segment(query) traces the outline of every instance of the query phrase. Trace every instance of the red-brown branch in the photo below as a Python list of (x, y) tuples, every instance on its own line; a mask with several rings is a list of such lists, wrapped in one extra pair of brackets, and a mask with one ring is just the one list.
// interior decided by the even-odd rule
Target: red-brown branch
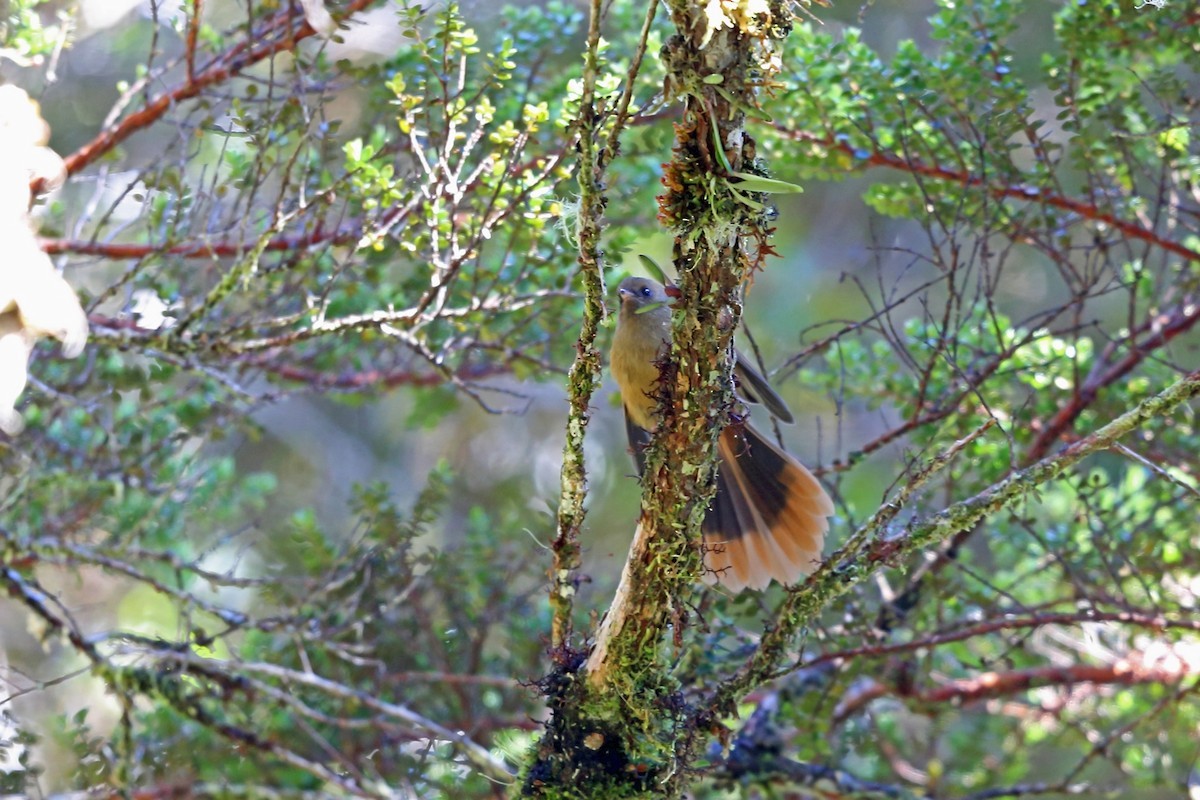
[(1093, 402), (1100, 391), (1126, 376), (1151, 353), (1160, 348), (1181, 334), (1192, 329), (1200, 319), (1200, 303), (1193, 303), (1178, 309), (1169, 317), (1164, 325), (1140, 343), (1133, 342), (1130, 350), (1124, 357), (1102, 370), (1093, 370), (1068, 403), (1061, 407), (1041, 431), (1025, 456), (1025, 464), (1031, 464), (1043, 458), (1058, 439), (1068, 432), (1082, 412)]
[(480, 380), (511, 372), (511, 368), (503, 364), (492, 364), (467, 367), (458, 370), (451, 376), (438, 371), (388, 370), (373, 369), (333, 374), (296, 365), (277, 363), (268, 358), (248, 358), (242, 360), (274, 375), (280, 379), (322, 389), (353, 391), (377, 388), (394, 388), (400, 386), (430, 387), (437, 386), (456, 380), (467, 382)]
[(982, 189), (994, 197), (1020, 200), (1070, 211), (1086, 219), (1110, 225), (1130, 238), (1146, 241), (1193, 262), (1200, 262), (1200, 253), (1129, 220), (1122, 219), (1091, 204), (1026, 184), (1001, 184), (989, 183), (982, 177), (878, 150), (872, 150), (863, 155), (859, 149), (847, 143), (808, 131), (790, 130), (777, 125), (779, 133), (795, 141), (810, 143), (843, 152), (861, 164), (884, 167)]
[(1009, 695), (1041, 687), (1086, 684), (1101, 685), (1176, 684), (1195, 672), (1182, 662), (1148, 664), (1135, 660), (1120, 660), (1113, 664), (1101, 665), (1082, 665), (1041, 667), (1009, 672), (989, 672), (974, 678), (952, 681), (929, 690), (912, 693), (914, 698), (926, 703), (965, 703)]
[(195, 81), (195, 56), (197, 45), (198, 31), (203, 5), (203, 0), (192, 0), (192, 13), (189, 19), (186, 48), (187, 78), (190, 83)]
[[(156, 255), (167, 255), (187, 257), (238, 257), (255, 247), (255, 243), (242, 241), (186, 242), (171, 245), (106, 242), (53, 238), (43, 238), (39, 240), (42, 250), (51, 255), (68, 253), (78, 255), (92, 255), (115, 259), (140, 259)], [(263, 249), (267, 251), (285, 251), (300, 250), (322, 244), (343, 244), (357, 241), (362, 235), (362, 226), (356, 222), (328, 230), (318, 228), (296, 236), (281, 236), (271, 239)]]
[(1099, 622), (1111, 622), (1155, 630), (1187, 630), (1200, 632), (1200, 619), (1172, 619), (1159, 614), (1127, 611), (1113, 612), (1080, 611), (1067, 613), (1044, 613), (993, 619), (909, 641), (892, 644), (868, 645), (821, 654), (799, 664), (796, 669), (808, 669), (822, 664), (860, 657), (879, 657), (922, 649), (970, 639), (1003, 630), (1021, 630), (1053, 625), (1071, 626)]
[(1004, 672), (989, 672), (970, 678), (947, 681), (930, 688), (902, 685), (891, 686), (875, 681), (846, 697), (835, 711), (836, 720), (844, 720), (874, 700), (887, 696), (901, 697), (922, 704), (936, 705), (949, 703), (961, 705), (1007, 696), (1043, 687), (1070, 687), (1082, 684), (1130, 686), (1144, 684), (1174, 685), (1199, 672), (1194, 666), (1179, 658), (1148, 660), (1140, 653), (1132, 653), (1129, 657), (1104, 665), (1047, 666)]
[[(107, 153), (134, 133), (149, 126), (161, 118), (172, 108), (199, 95), (205, 88), (229, 80), (247, 68), (280, 52), (294, 47), (297, 42), (317, 33), (300, 15), (298, 26), (290, 36), (270, 41), (263, 41), (269, 31), (292, 23), (293, 7), (290, 2), (268, 23), (267, 30), (254, 35), (260, 43), (252, 47), (237, 46), (211, 62), (209, 66), (188, 76), (183, 83), (155, 97), (139, 110), (129, 115), (102, 131), (90, 141), (64, 158), (67, 174), (74, 174)], [(340, 10), (340, 18), (346, 18), (372, 4), (378, 0), (349, 0)], [(36, 194), (42, 190), (42, 181), (38, 180), (31, 186)]]

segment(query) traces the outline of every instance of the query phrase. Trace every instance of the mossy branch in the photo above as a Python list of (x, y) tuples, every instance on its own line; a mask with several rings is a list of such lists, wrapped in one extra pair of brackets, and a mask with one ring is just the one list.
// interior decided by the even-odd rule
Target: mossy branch
[(606, 314), (603, 253), (601, 243), (607, 199), (603, 191), (605, 170), (619, 152), (620, 138), (629, 120), (628, 108), (644, 56), (657, 3), (650, 1), (641, 34), (624, 81), (625, 87), (617, 103), (615, 118), (604, 133), (606, 115), (595, 93), (602, 70), (600, 26), (603, 14), (603, 2), (592, 0), (580, 106), (574, 125), (579, 156), (578, 182), (580, 189), (579, 215), (575, 232), (585, 296), (583, 321), (576, 345), (576, 356), (567, 379), (569, 410), (562, 469), (557, 535), (553, 543), (554, 560), (550, 601), (553, 614), (551, 640), (556, 649), (568, 644), (572, 627), (571, 616), (575, 587), (575, 574), (580, 564), (579, 538), (585, 515), (584, 502), (587, 491), (587, 478), (584, 460), (584, 442), (591, 398), (600, 380), (601, 360), (595, 341)]
[(677, 33), (664, 50), (669, 85), (684, 96), (685, 106), (671, 160), (664, 168), (665, 193), (659, 198), (661, 222), (674, 232), (674, 262), (679, 278), (672, 325), (672, 351), (662, 365), (659, 388), (659, 428), (646, 452), (641, 517), (616, 596), (604, 620), (587, 664), (588, 682), (604, 707), (622, 722), (640, 757), (657, 761), (666, 777), (659, 787), (667, 795), (684, 785), (679, 763), (686, 762), (697, 739), (678, 727), (664, 710), (678, 690), (662, 652), (668, 623), (680, 631), (686, 622), (688, 599), (702, 570), (700, 526), (715, 490), (716, 445), (733, 400), (729, 358), (731, 341), (741, 313), (740, 290), (749, 269), (761, 251), (746, 246), (765, 241), (768, 233), (761, 206), (750, 193), (734, 189), (731, 170), (745, 170), (754, 160), (754, 143), (744, 130), (745, 110), (754, 107), (760, 43), (771, 35), (750, 27), (747, 18), (714, 21), (693, 3), (668, 4)]
[[(660, 424), (646, 455), (641, 516), (616, 597), (603, 621), (581, 682), (567, 648), (555, 650), (564, 669), (549, 692), (553, 718), (525, 784), (528, 793), (543, 796), (598, 796), (588, 781), (605, 777), (618, 783), (603, 796), (633, 796), (652, 786), (656, 797), (679, 797), (690, 773), (685, 767), (702, 738), (678, 724), (683, 720), (678, 687), (663, 646), (669, 623), (681, 632), (702, 566), (700, 526), (715, 490), (716, 445), (733, 400), (730, 357), (732, 338), (740, 317), (740, 291), (749, 269), (767, 249), (768, 221), (756, 192), (736, 188), (734, 173), (756, 169), (754, 143), (744, 130), (745, 110), (755, 108), (757, 83), (766, 71), (766, 40), (786, 35), (791, 12), (781, 5), (765, 16), (780, 23), (762, 29), (763, 14), (730, 12), (728, 17), (718, 8), (676, 1), (667, 5), (677, 33), (664, 50), (668, 92), (682, 97), (685, 105), (670, 163), (665, 165), (659, 219), (674, 235), (674, 263), (679, 278), (672, 323), (672, 349), (661, 365), (658, 409)], [(569, 525), (579, 522), (573, 503), (584, 485), (582, 471), (564, 466), (560, 540), (563, 554), (573, 547)], [(574, 405), (585, 390), (585, 353), (583, 338), (572, 376), (572, 411), (569, 434), (581, 436), (585, 414)], [(584, 192), (578, 238), (586, 258), (602, 205), (588, 204), (601, 193), (593, 187)], [(581, 187), (591, 172), (604, 169), (590, 143), (581, 143)], [(569, 591), (565, 585), (556, 613), (555, 644), (565, 644), (568, 625), (561, 608)], [(592, 107), (585, 101), (580, 114), (580, 134), (590, 130)], [(576, 451), (569, 441), (567, 459), (582, 459), (582, 439)], [(591, 98), (592, 85), (585, 81), (584, 98)], [(599, 9), (593, 5), (593, 35)]]
[(553, 647), (560, 648), (567, 644), (572, 628), (571, 616), (575, 589), (575, 575), (580, 563), (579, 537), (585, 514), (584, 502), (587, 491), (587, 477), (584, 459), (585, 432), (590, 418), (590, 400), (600, 379), (601, 363), (596, 337), (605, 315), (603, 257), (600, 247), (605, 200), (601, 182), (596, 143), (600, 120), (595, 104), (595, 90), (600, 71), (600, 35), (601, 1), (592, 1), (579, 114), (575, 122), (579, 157), (578, 182), (581, 194), (576, 236), (579, 253), (578, 261), (584, 284), (584, 315), (567, 384), (569, 407), (561, 473), (561, 489), (558, 513), (558, 532), (553, 544), (554, 559), (550, 603), (553, 614), (551, 640)]

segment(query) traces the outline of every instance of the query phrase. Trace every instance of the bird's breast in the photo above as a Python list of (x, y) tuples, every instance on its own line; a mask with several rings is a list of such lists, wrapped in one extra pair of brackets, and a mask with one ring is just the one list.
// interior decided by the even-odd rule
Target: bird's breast
[(631, 418), (638, 426), (650, 430), (656, 427), (653, 416), (656, 404), (653, 395), (659, 376), (659, 369), (656, 363), (667, 345), (664, 336), (669, 336), (669, 329), (663, 331), (662, 326), (650, 323), (642, 324), (636, 320), (619, 324), (613, 340), (610, 369), (620, 389), (623, 401)]

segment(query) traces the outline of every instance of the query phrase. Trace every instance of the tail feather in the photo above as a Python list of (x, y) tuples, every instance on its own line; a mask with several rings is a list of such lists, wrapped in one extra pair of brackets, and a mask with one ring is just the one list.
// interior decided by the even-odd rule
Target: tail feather
[(706, 582), (718, 582), (733, 593), (748, 587), (762, 590), (773, 580), (790, 585), (814, 569), (820, 558), (829, 515), (835, 510), (830, 499), (808, 469), (746, 424), (726, 428), (719, 441), (720, 458), (717, 493), (704, 522)]
[(740, 499), (740, 492), (735, 496), (727, 480), (727, 471), (719, 469), (717, 475), (717, 492), (702, 526), (705, 534), (705, 580), (711, 584), (717, 577), (736, 573), (731, 552), (721, 540), (720, 531), (740, 530), (743, 526), (738, 510), (735, 497)]
[[(721, 512), (721, 500), (726, 500), (734, 511), (735, 524), (730, 527), (723, 527), (705, 540), (710, 541), (719, 535), (733, 570), (713, 576), (733, 592), (748, 587), (762, 590), (769, 583), (779, 565), (770, 536), (747, 535), (751, 532), (770, 530), (759, 509), (754, 487), (749, 485), (749, 478), (740, 467), (745, 454), (734, 448), (741, 443), (723, 436), (719, 444), (721, 459), (719, 469), (729, 482), (730, 492), (723, 498), (717, 498), (713, 507), (718, 518), (730, 516)], [(770, 486), (759, 487), (769, 494), (776, 494)]]
[(731, 521), (706, 535), (705, 540), (710, 550), (716, 548), (724, 550), (724, 560), (729, 563), (729, 570), (718, 572), (711, 563), (706, 563), (710, 577), (737, 592), (746, 587), (765, 588), (771, 577), (763, 573), (761, 565), (773, 565), (777, 561), (770, 551), (768, 538), (742, 535), (745, 531), (766, 530), (766, 524), (754, 502), (753, 495), (746, 485), (746, 477), (741, 470), (724, 466), (733, 458), (733, 451), (719, 443), (721, 458), (718, 474), (727, 480), (727, 493), (716, 498), (705, 523), (714, 518)]

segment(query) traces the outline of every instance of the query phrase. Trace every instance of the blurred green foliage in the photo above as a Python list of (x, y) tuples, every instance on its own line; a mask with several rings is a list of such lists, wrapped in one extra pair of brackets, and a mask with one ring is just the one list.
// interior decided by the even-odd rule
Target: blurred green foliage
[[(374, 61), (308, 41), (175, 104), (172, 116), (71, 178), (42, 231), (72, 231), (81, 264), (95, 246), (151, 246), (142, 256), (112, 256), (80, 281), (96, 327), (86, 358), (68, 363), (38, 351), (22, 439), (0, 442), (0, 529), (7, 655), (38, 683), (82, 668), (101, 683), (115, 712), (65, 711), (40, 728), (0, 707), (0, 793), (22, 793), (44, 780), (87, 791), (186, 786), (197, 796), (500, 796), (486, 762), (521, 764), (544, 714), (534, 682), (548, 671), (545, 539), (528, 480), (505, 482), (477, 503), (447, 467), (404, 476), (411, 509), (383, 482), (357, 486), (344, 523), (325, 519), (307, 502), (280, 508), (285, 475), (243, 468), (234, 449), (262, 434), (252, 412), (289, 393), (324, 392), (357, 406), (403, 391), (403, 424), (438, 431), (465, 397), (492, 411), (526, 380), (561, 381), (581, 314), (574, 280), (571, 122), (579, 110), (583, 15), (571, 4), (549, 3), (500, 11), (485, 28), (453, 4), (389, 15), (404, 44)], [(808, 184), (870, 175), (862, 198), (879, 215), (911, 221), (922, 234), (906, 268), (860, 283), (867, 310), (851, 321), (828, 309), (840, 332), (812, 344), (782, 375), (867, 424), (839, 438), (833, 464), (815, 465), (838, 498), (834, 548), (923, 462), (995, 419), (885, 532), (888, 536), (1077, 439), (1196, 368), (1198, 144), (1200, 62), (1194, 9), (1076, 1), (1058, 8), (1046, 48), (1023, 50), (1031, 4), (942, 2), (929, 20), (928, 43), (904, 41), (885, 59), (859, 31), (798, 21), (781, 58), (785, 71), (763, 93), (764, 120), (750, 126), (772, 176)], [(1149, 798), (1181, 790), (1195, 762), (1198, 580), (1196, 422), (1191, 410), (1155, 422), (1127, 444), (1036, 490), (942, 552), (879, 572), (875, 583), (836, 600), (797, 644), (792, 665), (762, 692), (779, 696), (774, 756), (835, 767), (919, 797), (1018, 796), (1031, 783), (1064, 797), (1083, 784), (1108, 797)], [(608, 172), (608, 257), (613, 265), (647, 236), (672, 133), (659, 64), (650, 57), (633, 93), (638, 114)], [(753, 647), (782, 589), (730, 599), (711, 592), (680, 614), (674, 664), (681, 710), (702, 706)], [(286, 3), (251, 3), (243, 17), (205, 16), (197, 68), (289, 34), (269, 23)], [(600, 96), (607, 109), (622, 88), (643, 9), (615, 3), (606, 21)], [(26, 58), (50, 53), (62, 32), (43, 23), (36, 3), (12, 1), (0, 12), (0, 45)], [(121, 86), (137, 98), (180, 84), (189, 22), (184, 8), (158, 32), (170, 53)], [(696, 770), (696, 798), (770, 790), (778, 775), (730, 776), (718, 746)], [(1182, 662), (1179, 680), (1077, 683), (1047, 670), (1127, 664), (1143, 669)], [(127, 617), (80, 614), (92, 591), (148, 606)], [(173, 324), (139, 327), (135, 297), (157, 297)], [(1005, 694), (971, 693), (975, 680), (1033, 676)], [(671, 34), (660, 19), (647, 44), (656, 55)], [(65, 766), (48, 778), (37, 753), (56, 753)], [(730, 719), (727, 740), (747, 733)]]
[(60, 23), (66, 19), (65, 15), (60, 15), (56, 21), (60, 24), (46, 24), (39, 9), (48, 10), (53, 4), (46, 0), (5, 0), (0, 5), (0, 48), (6, 51), (5, 56), (14, 61), (34, 61), (51, 53), (64, 33)]

